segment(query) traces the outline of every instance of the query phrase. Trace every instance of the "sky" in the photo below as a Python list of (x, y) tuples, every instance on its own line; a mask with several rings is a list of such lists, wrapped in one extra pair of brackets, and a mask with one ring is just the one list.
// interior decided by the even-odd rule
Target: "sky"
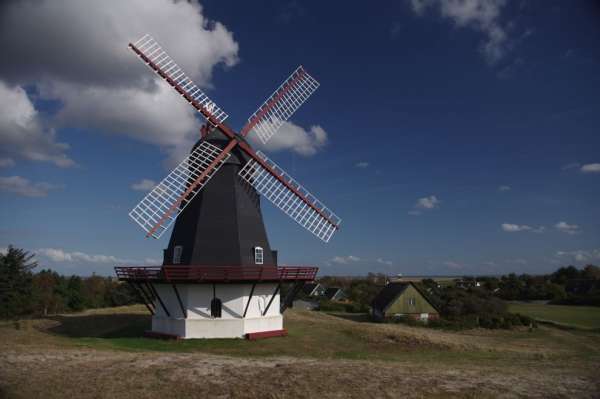
[(66, 274), (112, 274), (114, 265), (159, 265), (169, 236), (151, 240), (126, 214), (183, 157), (198, 138), (202, 117), (127, 50), (127, 44), (149, 32), (229, 116), (227, 123), (236, 130), (299, 64), (321, 83), (318, 90), (262, 150), (343, 219), (340, 230), (326, 245), (266, 201), (261, 204), (272, 249), (279, 250), (279, 264), (320, 266), (320, 274), (363, 275), (369, 272), (412, 275), (454, 275), (550, 272), (563, 265), (600, 264), (600, 47), (600, 3), (595, 1), (423, 0), (355, 2), (205, 0), (200, 3), (162, 0), (84, 2), (77, 0), (12, 0), (0, 5), (0, 251), (12, 245), (35, 253), (40, 266)]

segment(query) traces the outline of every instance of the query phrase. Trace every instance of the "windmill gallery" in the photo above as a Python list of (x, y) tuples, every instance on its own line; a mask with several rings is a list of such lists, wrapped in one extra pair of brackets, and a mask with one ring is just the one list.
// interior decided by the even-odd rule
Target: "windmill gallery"
[[(117, 276), (135, 288), (152, 314), (152, 335), (186, 338), (226, 338), (275, 336), (284, 334), (282, 314), (305, 283), (315, 278), (318, 268), (303, 266), (277, 266), (277, 252), (270, 248), (260, 208), (259, 193), (307, 230), (326, 243), (339, 228), (341, 219), (325, 206), (263, 153), (253, 150), (245, 139), (251, 131), (265, 144), (320, 85), (301, 67), (297, 68), (258, 109), (238, 134), (224, 123), (228, 115), (213, 103), (167, 54), (149, 34), (128, 46), (141, 60), (170, 85), (191, 105), (206, 118), (199, 141), (193, 147), (190, 154), (132, 209), (130, 217), (143, 228), (148, 237), (159, 238), (174, 223), (168, 246), (164, 251), (163, 265), (154, 267), (115, 267)], [(280, 298), (281, 283), (291, 283), (292, 287), (284, 297)]]

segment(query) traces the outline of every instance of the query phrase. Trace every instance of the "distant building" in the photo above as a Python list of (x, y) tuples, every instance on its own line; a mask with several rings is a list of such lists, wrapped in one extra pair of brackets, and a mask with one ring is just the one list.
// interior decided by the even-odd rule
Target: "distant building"
[(303, 286), (303, 293), (308, 296), (316, 297), (325, 295), (326, 288), (321, 285), (322, 284), (316, 283), (308, 283)]
[(481, 282), (478, 281), (473, 279), (456, 279), (455, 282), (455, 286), (458, 288), (467, 289), (472, 288), (481, 287)]
[(371, 315), (376, 320), (380, 320), (390, 319), (396, 317), (410, 317), (416, 320), (426, 320), (439, 318), (439, 312), (427, 299), (412, 282), (392, 282), (385, 286), (377, 295), (372, 302)]
[(348, 298), (342, 289), (338, 287), (330, 287), (325, 290), (324, 296), (328, 299), (332, 301), (342, 301)]

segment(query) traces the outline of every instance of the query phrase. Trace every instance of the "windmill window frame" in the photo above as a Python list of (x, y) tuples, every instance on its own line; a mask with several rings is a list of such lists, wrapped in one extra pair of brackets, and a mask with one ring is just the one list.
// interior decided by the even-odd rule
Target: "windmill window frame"
[(172, 263), (175, 264), (180, 264), (183, 251), (183, 246), (181, 245), (175, 245), (173, 249), (173, 256)]
[(261, 265), (264, 264), (264, 250), (262, 247), (258, 246), (257, 246), (255, 247), (254, 248), (254, 263), (257, 264)]

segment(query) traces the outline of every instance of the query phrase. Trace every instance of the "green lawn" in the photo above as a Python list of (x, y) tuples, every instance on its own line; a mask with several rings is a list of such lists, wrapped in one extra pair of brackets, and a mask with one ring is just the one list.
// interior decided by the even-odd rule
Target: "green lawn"
[(541, 321), (548, 321), (564, 325), (588, 329), (600, 329), (600, 307), (552, 305), (529, 303), (509, 303), (509, 311), (513, 313), (518, 313), (526, 315)]

